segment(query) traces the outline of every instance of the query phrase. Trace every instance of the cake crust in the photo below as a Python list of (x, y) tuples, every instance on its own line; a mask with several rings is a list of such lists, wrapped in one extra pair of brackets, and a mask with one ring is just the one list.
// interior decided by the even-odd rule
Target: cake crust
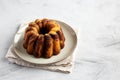
[(65, 39), (62, 29), (58, 23), (56, 21), (47, 19), (46, 18), (41, 20), (40, 19), (36, 19), (34, 22), (30, 22), (28, 26), (25, 31), (24, 38), (23, 46), (26, 50), (27, 53), (34, 56), (38, 58), (42, 57), (45, 58), (49, 58), (53, 56), (54, 55), (58, 55), (60, 53), (61, 49), (63, 49), (65, 45)]

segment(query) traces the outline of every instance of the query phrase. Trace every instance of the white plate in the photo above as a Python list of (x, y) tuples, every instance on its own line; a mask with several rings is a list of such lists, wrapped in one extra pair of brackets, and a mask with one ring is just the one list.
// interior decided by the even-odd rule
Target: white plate
[(25, 24), (21, 25), (19, 30), (16, 34), (14, 40), (14, 50), (17, 56), (26, 61), (31, 63), (38, 64), (49, 64), (61, 61), (62, 60), (63, 60), (72, 54), (77, 44), (77, 38), (76, 34), (72, 28), (68, 25), (63, 22), (56, 20), (61, 26), (64, 34), (65, 36), (65, 40), (66, 38), (65, 42), (65, 46), (58, 55), (54, 56), (51, 56), (53, 57), (47, 59), (43, 58), (36, 58), (33, 56), (26, 53), (26, 49), (23, 48), (23, 41), (25, 28), (26, 28), (28, 24)]

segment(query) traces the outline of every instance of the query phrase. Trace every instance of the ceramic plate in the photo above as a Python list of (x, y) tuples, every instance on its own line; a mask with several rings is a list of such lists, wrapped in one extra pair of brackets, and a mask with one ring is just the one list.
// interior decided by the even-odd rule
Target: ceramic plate
[(64, 34), (65, 36), (66, 41), (65, 42), (65, 46), (58, 55), (54, 56), (51, 56), (53, 57), (47, 59), (43, 58), (35, 58), (34, 56), (27, 54), (26, 49), (23, 48), (23, 41), (25, 28), (26, 28), (28, 24), (23, 24), (21, 25), (19, 30), (16, 34), (14, 40), (14, 50), (17, 56), (26, 61), (31, 63), (38, 64), (49, 64), (61, 61), (62, 60), (63, 60), (72, 54), (77, 44), (77, 38), (76, 34), (72, 28), (70, 26), (63, 22), (56, 20), (61, 26)]

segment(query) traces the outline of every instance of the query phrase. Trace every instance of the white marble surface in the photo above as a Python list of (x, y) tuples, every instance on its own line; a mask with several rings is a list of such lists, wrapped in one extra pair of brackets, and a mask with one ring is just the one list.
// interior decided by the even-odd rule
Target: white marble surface
[[(60, 80), (120, 80), (120, 0), (0, 0), (0, 52), (1, 50), (0, 59), (0, 80), (41, 80), (55, 80), (53, 79)], [(14, 64), (9, 63), (7, 59), (4, 58), (5, 55), (14, 38), (14, 34), (16, 33), (18, 26), (22, 20), (30, 18), (34, 18), (32, 17), (39, 18), (44, 18), (44, 17), (57, 19), (63, 21), (67, 23), (73, 27), (80, 27), (80, 33), (78, 47), (79, 45), (76, 55), (75, 63), (73, 71), (71, 74), (68, 74), (53, 72), (42, 70), (18, 66)]]

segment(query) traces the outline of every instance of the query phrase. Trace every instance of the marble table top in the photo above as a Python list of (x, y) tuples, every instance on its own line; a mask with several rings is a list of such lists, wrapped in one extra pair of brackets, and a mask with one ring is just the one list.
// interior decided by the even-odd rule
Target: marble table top
[[(120, 1), (118, 0), (63, 0), (11, 0), (0, 0), (0, 52), (1, 50), (0, 59), (0, 80), (41, 80), (72, 80), (120, 80)], [(4, 57), (10, 45), (12, 44), (14, 36), (17, 30), (18, 26), (21, 22), (22, 21), (29, 18), (34, 18), (32, 17), (39, 18), (44, 18), (44, 17), (48, 18), (57, 19), (65, 22), (73, 27), (80, 28), (80, 33), (78, 43), (78, 49), (76, 52), (75, 62), (73, 70), (74, 71), (70, 74), (66, 74), (62, 73), (54, 72), (38, 69), (28, 68), (16, 65), (8, 62), (8, 60)]]

